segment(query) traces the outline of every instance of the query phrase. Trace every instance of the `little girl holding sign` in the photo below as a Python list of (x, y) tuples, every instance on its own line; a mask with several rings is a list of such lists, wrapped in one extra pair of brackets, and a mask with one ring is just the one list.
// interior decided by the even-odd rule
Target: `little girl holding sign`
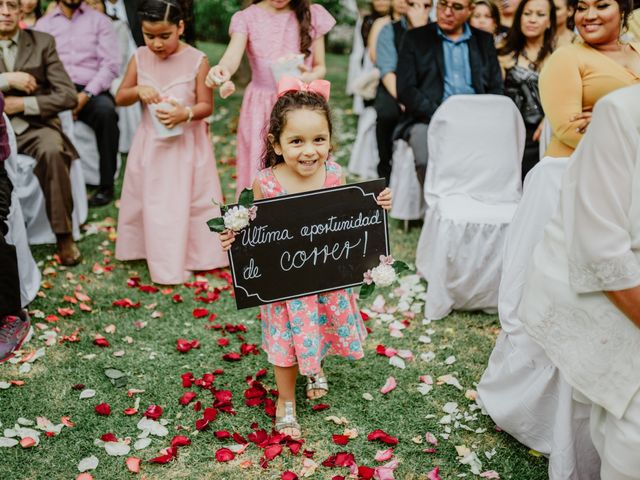
[[(321, 368), (321, 361), (327, 354), (335, 354), (351, 359), (360, 359), (364, 355), (363, 342), (367, 334), (352, 289), (343, 289), (261, 306), (263, 348), (274, 368), (279, 395), (276, 416), (276, 430), (295, 438), (302, 436), (295, 414), (295, 383), (298, 372), (307, 377), (307, 396), (311, 399), (321, 398), (328, 390), (327, 379)], [(316, 80), (307, 85), (293, 77), (283, 77), (278, 88), (279, 96), (271, 113), (262, 168), (253, 184), (254, 199), (263, 199), (342, 185), (341, 167), (330, 159), (332, 129), (328, 102), (329, 94), (329, 81)], [(387, 210), (391, 208), (391, 191), (385, 188), (377, 198), (378, 205)], [(223, 248), (228, 251), (234, 239), (234, 234), (227, 230), (220, 235)]]

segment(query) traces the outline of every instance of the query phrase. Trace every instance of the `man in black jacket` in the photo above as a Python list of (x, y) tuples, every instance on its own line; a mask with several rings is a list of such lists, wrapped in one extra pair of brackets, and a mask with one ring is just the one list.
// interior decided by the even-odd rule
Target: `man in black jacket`
[(397, 77), (398, 100), (406, 109), (395, 136), (407, 139), (414, 153), (419, 180), (423, 185), (428, 160), (427, 139), (428, 124), (439, 105), (451, 95), (464, 94), (503, 94), (503, 82), (492, 35), (469, 26), (466, 22), (470, 16), (473, 8), (471, 0), (438, 0), (437, 5), (437, 22), (410, 31), (405, 34), (398, 58)]

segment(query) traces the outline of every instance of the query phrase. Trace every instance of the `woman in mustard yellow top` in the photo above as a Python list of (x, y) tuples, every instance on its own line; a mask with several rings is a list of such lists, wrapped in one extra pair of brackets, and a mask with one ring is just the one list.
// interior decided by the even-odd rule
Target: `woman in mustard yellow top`
[(640, 82), (640, 43), (624, 43), (619, 40), (622, 30), (626, 28), (628, 16), (632, 9), (633, 0), (573, 0), (575, 24), (584, 43), (571, 44), (558, 49), (547, 60), (541, 72), (539, 82), (541, 99), (546, 118), (551, 123), (552, 137), (546, 152), (546, 156), (559, 157), (569, 157), (581, 139), (589, 124), (593, 107), (597, 100), (614, 90)]

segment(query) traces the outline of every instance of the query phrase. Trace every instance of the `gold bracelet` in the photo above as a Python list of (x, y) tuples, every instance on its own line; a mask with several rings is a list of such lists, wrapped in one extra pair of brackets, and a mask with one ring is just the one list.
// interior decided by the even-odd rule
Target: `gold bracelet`
[(190, 123), (192, 121), (193, 117), (193, 111), (191, 107), (187, 106), (188, 107), (184, 107), (188, 110), (188, 117), (186, 121), (186, 123)]

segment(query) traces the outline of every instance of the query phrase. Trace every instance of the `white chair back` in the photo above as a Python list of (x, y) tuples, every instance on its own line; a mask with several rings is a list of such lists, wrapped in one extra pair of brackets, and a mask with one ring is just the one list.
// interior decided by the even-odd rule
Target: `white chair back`
[(439, 198), (455, 195), (464, 195), (485, 203), (492, 204), (508, 202), (517, 202), (521, 194), (521, 165), (525, 141), (525, 129), (521, 115), (514, 103), (508, 97), (495, 95), (457, 95), (448, 98), (437, 110), (433, 116), (428, 131), (428, 147), (429, 155), (424, 190), (425, 199), (429, 205)]

